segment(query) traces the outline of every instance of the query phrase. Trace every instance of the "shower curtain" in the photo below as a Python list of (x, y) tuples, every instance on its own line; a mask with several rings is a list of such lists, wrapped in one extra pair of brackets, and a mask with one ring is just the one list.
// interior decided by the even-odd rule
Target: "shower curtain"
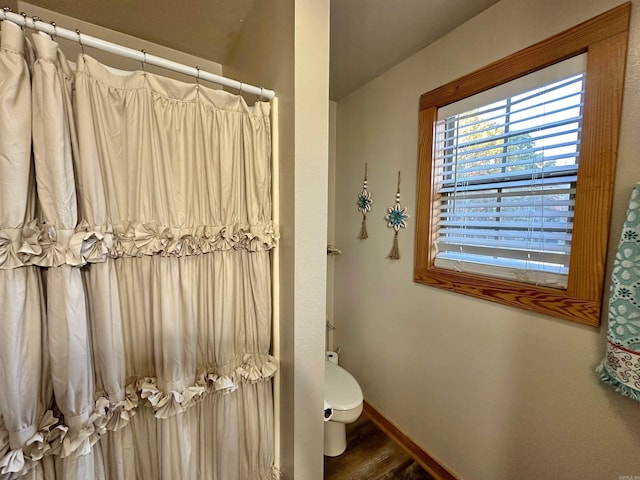
[(54, 40), (37, 32), (28, 43), (19, 27), (4, 20), (0, 45), (0, 422), (0, 479), (175, 479), (256, 480), (273, 478), (273, 406), (271, 378), (277, 367), (269, 354), (271, 333), (270, 252), (278, 237), (271, 219), (269, 103), (259, 102), (250, 108), (240, 96), (141, 72), (115, 71), (82, 53), (73, 72)]

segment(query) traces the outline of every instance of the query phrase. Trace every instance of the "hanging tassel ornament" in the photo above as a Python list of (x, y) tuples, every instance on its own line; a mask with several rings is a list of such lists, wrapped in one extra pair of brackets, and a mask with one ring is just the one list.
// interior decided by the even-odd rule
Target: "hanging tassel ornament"
[(398, 235), (400, 228), (406, 228), (406, 222), (409, 216), (406, 212), (408, 207), (403, 207), (400, 202), (400, 172), (398, 172), (398, 177), (396, 198), (395, 205), (392, 207), (388, 208), (388, 213), (385, 217), (389, 228), (393, 228), (395, 230), (392, 248), (387, 258), (394, 260), (400, 259), (398, 243)]
[(358, 211), (362, 212), (362, 220), (360, 233), (357, 239), (367, 239), (368, 235), (366, 227), (366, 218), (367, 212), (371, 211), (371, 208), (373, 201), (370, 194), (367, 189), (367, 163), (365, 163), (365, 172), (363, 184), (363, 188), (362, 192), (358, 196), (357, 201), (357, 205)]

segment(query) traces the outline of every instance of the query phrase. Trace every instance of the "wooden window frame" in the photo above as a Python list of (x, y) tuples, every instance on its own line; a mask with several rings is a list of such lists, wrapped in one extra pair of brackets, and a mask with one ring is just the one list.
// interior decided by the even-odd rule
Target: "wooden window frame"
[[(419, 129), (419, 152), (417, 190), (417, 212), (415, 246), (414, 281), (420, 283), (593, 326), (599, 326), (601, 313), (608, 238), (622, 105), (631, 2), (627, 2), (589, 20), (425, 94), (420, 97)], [(587, 53), (587, 62), (583, 125), (579, 159), (573, 235), (567, 289), (557, 289), (434, 267), (437, 218), (433, 213), (437, 211), (438, 197), (433, 184), (433, 134), (439, 108), (505, 83), (582, 53)]]

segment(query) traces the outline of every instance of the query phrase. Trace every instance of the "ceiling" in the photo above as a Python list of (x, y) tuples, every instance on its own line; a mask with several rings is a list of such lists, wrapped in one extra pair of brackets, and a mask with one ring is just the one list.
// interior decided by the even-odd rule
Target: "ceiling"
[[(338, 100), (458, 26), (496, 2), (498, 0), (331, 0), (330, 98)], [(174, 49), (225, 65), (228, 61), (230, 53), (256, 0), (182, 0), (178, 9), (172, 5), (162, 8), (157, 0), (81, 0), (27, 0), (32, 4)]]
[(402, 61), (495, 3), (498, 0), (331, 0), (330, 97), (338, 100)]

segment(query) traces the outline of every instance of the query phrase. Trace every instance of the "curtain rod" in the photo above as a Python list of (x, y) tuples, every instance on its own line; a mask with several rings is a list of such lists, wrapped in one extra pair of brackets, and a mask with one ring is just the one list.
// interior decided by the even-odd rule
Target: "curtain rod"
[(83, 47), (90, 47), (141, 62), (188, 75), (200, 79), (209, 81), (238, 90), (242, 93), (250, 93), (269, 100), (275, 96), (275, 92), (266, 88), (258, 87), (201, 70), (197, 67), (192, 67), (147, 53), (143, 50), (139, 51), (82, 33), (78, 30), (74, 31), (58, 27), (54, 23), (50, 24), (42, 21), (37, 17), (30, 18), (24, 14), (18, 14), (10, 11), (5, 7), (2, 13), (2, 19), (11, 21), (20, 26), (44, 32), (54, 37), (58, 37), (77, 42)]

